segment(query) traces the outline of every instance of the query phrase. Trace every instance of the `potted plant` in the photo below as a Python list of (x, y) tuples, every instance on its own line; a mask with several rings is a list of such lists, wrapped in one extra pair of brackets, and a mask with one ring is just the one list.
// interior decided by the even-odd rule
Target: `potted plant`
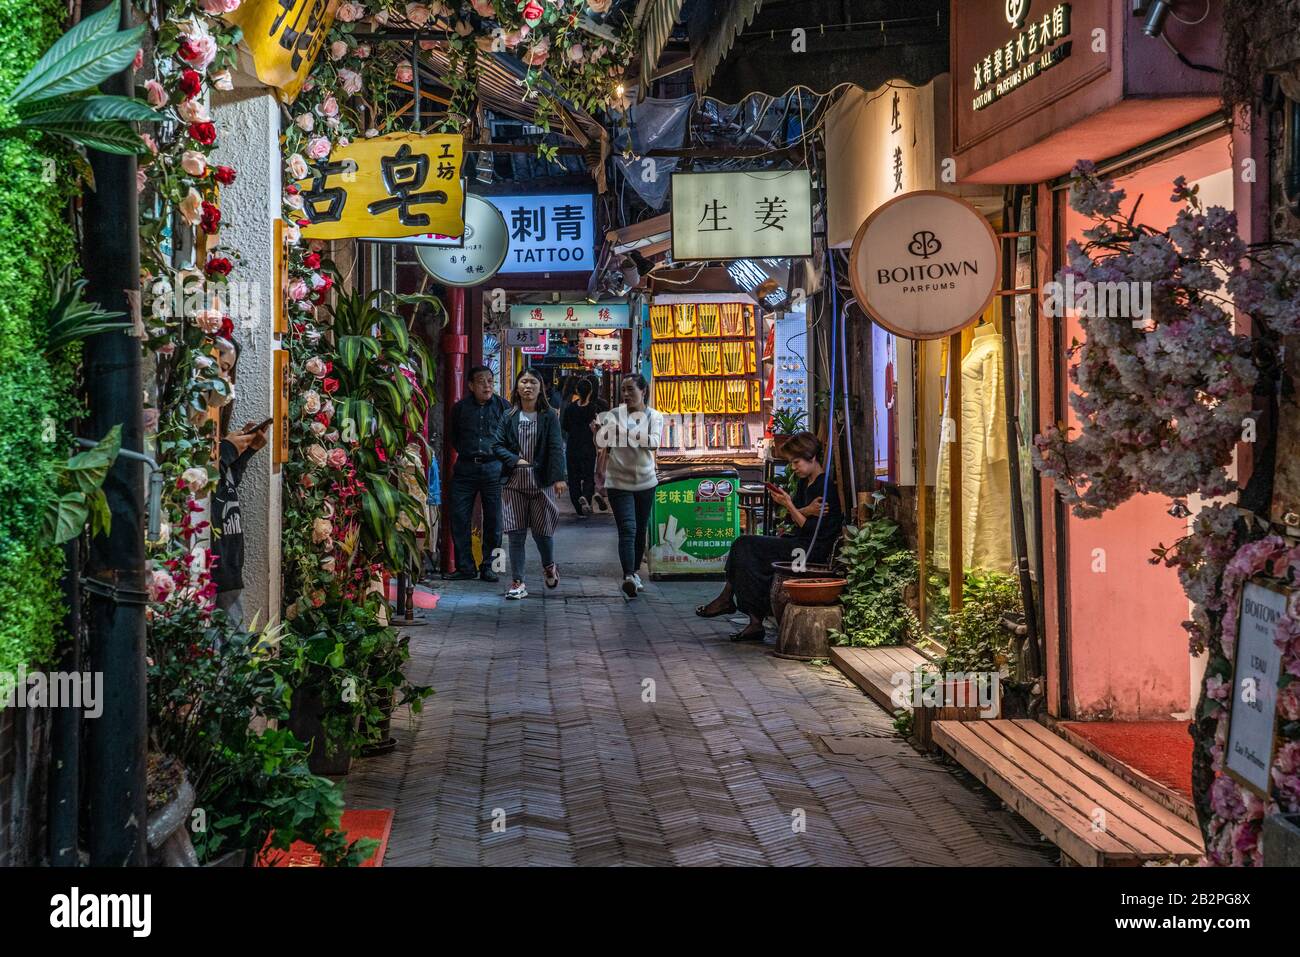
[(772, 454), (775, 459), (784, 461), (784, 449), (791, 436), (806, 430), (807, 412), (802, 410), (793, 410), (779, 409), (773, 412), (771, 427), (773, 435)]

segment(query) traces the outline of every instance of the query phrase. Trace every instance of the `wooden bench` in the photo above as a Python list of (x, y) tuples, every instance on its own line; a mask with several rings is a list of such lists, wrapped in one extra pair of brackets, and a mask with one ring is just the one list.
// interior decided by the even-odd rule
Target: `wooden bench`
[(934, 723), (934, 741), (1058, 847), (1071, 861), (1084, 866), (1139, 865), (1147, 861), (1194, 860), (1203, 854), (1202, 838), (1198, 828), (1126, 781), (1046, 727), (1028, 719), (966, 722), (941, 721)]
[[(830, 657), (833, 664), (867, 695), (892, 714), (900, 708), (891, 698), (897, 686), (891, 680), (896, 673), (903, 672), (909, 675), (919, 667), (930, 660), (909, 646), (885, 646), (870, 648), (835, 646), (830, 649)], [(904, 708), (910, 711), (912, 707), (908, 705)]]

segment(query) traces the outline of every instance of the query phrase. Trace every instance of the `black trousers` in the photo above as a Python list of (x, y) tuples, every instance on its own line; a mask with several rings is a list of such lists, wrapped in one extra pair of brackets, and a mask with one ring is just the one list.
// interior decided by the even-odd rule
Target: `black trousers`
[(620, 562), (624, 576), (638, 572), (646, 550), (649, 523), (651, 519), (654, 502), (655, 488), (635, 491), (607, 488), (611, 509), (614, 514), (618, 535)]
[(586, 498), (589, 504), (595, 492), (595, 472), (596, 454), (594, 446), (589, 449), (580, 447), (574, 448), (571, 444), (566, 453), (568, 476), (569, 495), (576, 513), (581, 513), (580, 498)]
[(483, 558), (482, 567), (491, 569), (493, 551), (501, 547), (502, 537), (501, 463), (496, 461), (479, 464), (461, 459), (456, 464), (450, 489), (450, 504), (452, 531), (457, 572), (475, 572), (471, 535), (475, 496), (480, 496), (482, 505), (482, 538)]
[(770, 591), (775, 572), (772, 563), (794, 561), (794, 551), (801, 543), (793, 537), (777, 536), (742, 535), (734, 540), (726, 560), (726, 579), (732, 586), (733, 599), (739, 610), (762, 619), (772, 614)]

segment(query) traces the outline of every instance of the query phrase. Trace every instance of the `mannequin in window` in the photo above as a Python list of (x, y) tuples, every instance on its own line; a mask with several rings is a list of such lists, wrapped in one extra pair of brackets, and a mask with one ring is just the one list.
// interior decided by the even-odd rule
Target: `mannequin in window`
[[(1011, 505), (1006, 416), (1003, 386), (1003, 360), (1002, 339), (994, 325), (986, 322), (976, 328), (970, 349), (961, 362), (961, 455), (962, 558), (963, 568), (1008, 573), (1013, 567), (1010, 510)], [(946, 570), (949, 562), (950, 512), (949, 458), (951, 446), (942, 430), (936, 476), (934, 567)], [(950, 401), (944, 418), (952, 414)]]

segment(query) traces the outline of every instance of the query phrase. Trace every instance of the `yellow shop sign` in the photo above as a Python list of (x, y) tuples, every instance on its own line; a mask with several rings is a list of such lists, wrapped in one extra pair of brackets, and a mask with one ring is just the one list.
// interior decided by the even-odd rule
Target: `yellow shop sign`
[(290, 104), (295, 100), (325, 41), (334, 20), (335, 10), (341, 0), (245, 0), (236, 10), (223, 17), (242, 30), (244, 42), (252, 58), (256, 75), (262, 82), (281, 90), (281, 98)]
[(304, 202), (303, 215), (310, 223), (302, 228), (304, 238), (326, 240), (357, 237), (398, 238), (433, 233), (456, 238), (464, 233), (464, 195), (462, 183), (463, 137), (458, 134), (393, 133), (361, 140), (333, 149), (328, 158), (317, 163), (309, 177), (297, 182)]

